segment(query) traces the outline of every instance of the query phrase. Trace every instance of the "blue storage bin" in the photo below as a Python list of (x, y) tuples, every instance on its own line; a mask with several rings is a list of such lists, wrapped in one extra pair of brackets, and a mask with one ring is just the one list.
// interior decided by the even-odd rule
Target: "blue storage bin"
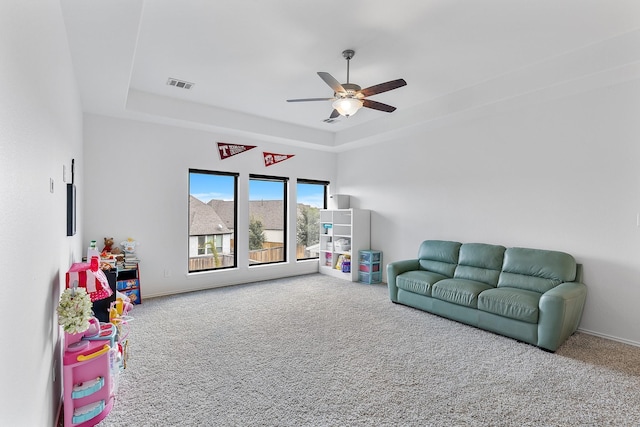
[(370, 284), (375, 283), (380, 283), (382, 280), (382, 252), (377, 250), (361, 250), (359, 253), (359, 281), (361, 282)]

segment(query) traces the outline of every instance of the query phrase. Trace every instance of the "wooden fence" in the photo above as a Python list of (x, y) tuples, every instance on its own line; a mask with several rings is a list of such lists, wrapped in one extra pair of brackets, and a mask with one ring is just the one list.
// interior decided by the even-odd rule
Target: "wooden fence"
[(256, 264), (273, 262), (284, 261), (285, 259), (284, 249), (283, 245), (278, 247), (274, 247), (257, 250), (253, 250), (249, 251), (249, 256), (250, 264)]
[[(219, 255), (220, 266), (216, 266), (215, 261), (213, 256), (205, 256), (189, 258), (189, 271), (198, 271), (233, 266), (233, 255)], [(250, 264), (258, 264), (282, 261), (285, 259), (284, 248), (283, 246), (279, 246), (249, 251), (249, 256)], [(296, 258), (298, 259), (307, 257), (305, 256), (305, 246), (298, 245), (296, 249)]]
[(205, 256), (199, 257), (189, 258), (189, 271), (195, 271), (206, 270), (225, 267), (233, 266), (233, 255), (219, 255), (218, 257), (220, 262), (220, 266), (216, 266), (215, 260), (213, 256)]

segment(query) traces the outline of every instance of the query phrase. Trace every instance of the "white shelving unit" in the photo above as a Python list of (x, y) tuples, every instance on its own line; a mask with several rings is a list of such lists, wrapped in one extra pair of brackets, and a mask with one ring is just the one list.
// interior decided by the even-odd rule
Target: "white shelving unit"
[[(320, 210), (320, 239), (319, 272), (325, 274), (351, 281), (358, 281), (358, 251), (369, 249), (370, 243), (370, 210), (352, 209)], [(335, 267), (342, 255), (343, 259), (348, 256), (351, 263), (350, 272), (343, 272)]]

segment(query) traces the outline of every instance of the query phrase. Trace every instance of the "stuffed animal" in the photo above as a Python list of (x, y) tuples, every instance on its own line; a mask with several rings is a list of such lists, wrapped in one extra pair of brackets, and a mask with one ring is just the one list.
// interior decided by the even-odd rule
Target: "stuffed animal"
[(102, 251), (102, 252), (106, 252), (111, 253), (112, 251), (112, 247), (114, 243), (114, 238), (112, 237), (105, 237), (104, 240), (104, 245), (105, 245)]
[(136, 245), (140, 244), (133, 239), (134, 238), (129, 238), (125, 241), (121, 242), (122, 247), (123, 246), (125, 254), (135, 254), (135, 251)]
[(105, 245), (102, 251), (103, 254), (112, 254), (114, 255), (121, 254), (121, 250), (117, 247), (113, 247), (114, 242), (114, 238), (112, 237), (105, 237), (104, 239), (104, 243)]

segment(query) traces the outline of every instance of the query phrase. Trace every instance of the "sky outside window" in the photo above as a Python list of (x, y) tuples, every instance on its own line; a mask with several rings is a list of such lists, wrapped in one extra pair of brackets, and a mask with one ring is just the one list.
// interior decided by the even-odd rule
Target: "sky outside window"
[[(233, 176), (190, 173), (190, 194), (205, 203), (213, 199), (224, 200), (233, 200)], [(270, 181), (253, 181), (250, 187), (249, 200), (278, 200), (282, 199), (282, 187), (270, 185)], [(318, 191), (318, 185), (297, 183), (297, 202), (320, 208), (324, 208), (324, 194)]]
[(207, 203), (213, 199), (230, 201), (234, 199), (234, 176), (199, 173), (192, 173), (190, 175), (190, 195), (191, 195), (204, 203)]

